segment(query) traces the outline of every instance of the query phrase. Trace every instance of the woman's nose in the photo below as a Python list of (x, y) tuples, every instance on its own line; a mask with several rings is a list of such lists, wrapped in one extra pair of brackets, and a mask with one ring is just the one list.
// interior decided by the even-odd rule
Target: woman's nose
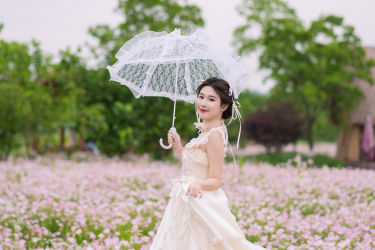
[(203, 99), (201, 103), (204, 108), (206, 105), (206, 101), (207, 103), (206, 99)]
[(201, 99), (200, 98), (197, 100), (197, 104), (201, 107), (205, 108), (207, 105), (207, 100), (205, 98)]

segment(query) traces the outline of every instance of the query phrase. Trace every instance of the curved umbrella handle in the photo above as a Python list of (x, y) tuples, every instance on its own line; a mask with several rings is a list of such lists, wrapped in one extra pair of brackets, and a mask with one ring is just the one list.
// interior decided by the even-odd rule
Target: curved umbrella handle
[[(160, 138), (159, 143), (162, 148), (166, 149), (170, 149), (173, 145), (172, 143), (168, 145), (169, 146), (164, 145), (163, 140), (164, 139)], [(176, 131), (175, 127), (170, 128), (172, 129), (173, 133), (176, 133)]]
[(160, 138), (159, 143), (162, 148), (166, 149), (170, 149), (171, 148), (173, 144), (170, 144), (167, 146), (163, 144), (163, 140), (164, 139)]

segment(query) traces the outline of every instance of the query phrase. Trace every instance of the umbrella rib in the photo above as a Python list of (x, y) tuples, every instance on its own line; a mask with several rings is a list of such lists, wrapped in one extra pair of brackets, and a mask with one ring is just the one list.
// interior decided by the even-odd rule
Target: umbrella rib
[(147, 71), (145, 80), (144, 81), (144, 85), (142, 86), (142, 90), (141, 95), (143, 96), (148, 87), (150, 83), (150, 79), (152, 76), (156, 68), (156, 64), (153, 64)]
[(191, 80), (190, 76), (190, 72), (189, 63), (185, 63), (185, 80), (188, 93), (191, 95), (193, 94), (192, 91)]

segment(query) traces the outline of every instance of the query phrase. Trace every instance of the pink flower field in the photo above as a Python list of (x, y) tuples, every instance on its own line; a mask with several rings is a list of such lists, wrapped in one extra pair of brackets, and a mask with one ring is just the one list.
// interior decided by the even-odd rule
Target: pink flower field
[[(11, 160), (0, 163), (0, 245), (5, 248), (18, 249), (32, 248), (69, 249), (148, 249), (155, 234), (168, 201), (168, 195), (171, 188), (170, 179), (179, 177), (181, 173), (178, 165), (164, 162), (149, 162), (140, 158), (134, 161), (128, 161), (101, 157), (91, 158), (74, 158), (69, 161), (59, 157), (50, 156), (31, 160)], [(306, 167), (307, 163), (297, 161), (275, 167), (267, 164), (255, 164), (245, 163), (240, 170), (234, 170), (233, 164), (225, 164), (222, 187), (228, 197), (231, 208), (248, 240), (267, 248), (296, 249), (375, 249), (375, 171), (367, 170)]]

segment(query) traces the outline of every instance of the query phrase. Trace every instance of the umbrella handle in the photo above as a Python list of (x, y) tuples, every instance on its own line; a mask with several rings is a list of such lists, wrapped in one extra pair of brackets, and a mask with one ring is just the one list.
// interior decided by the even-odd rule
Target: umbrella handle
[(168, 146), (164, 145), (163, 140), (164, 139), (160, 138), (159, 143), (162, 148), (166, 149), (170, 149), (171, 148), (173, 144), (169, 144)]
[[(165, 144), (164, 146), (163, 140), (164, 139), (160, 138), (159, 143), (162, 148), (166, 149), (170, 149), (173, 145), (172, 143), (166, 146)], [(173, 128), (172, 126), (172, 130), (175, 134), (176, 130), (174, 127)]]

